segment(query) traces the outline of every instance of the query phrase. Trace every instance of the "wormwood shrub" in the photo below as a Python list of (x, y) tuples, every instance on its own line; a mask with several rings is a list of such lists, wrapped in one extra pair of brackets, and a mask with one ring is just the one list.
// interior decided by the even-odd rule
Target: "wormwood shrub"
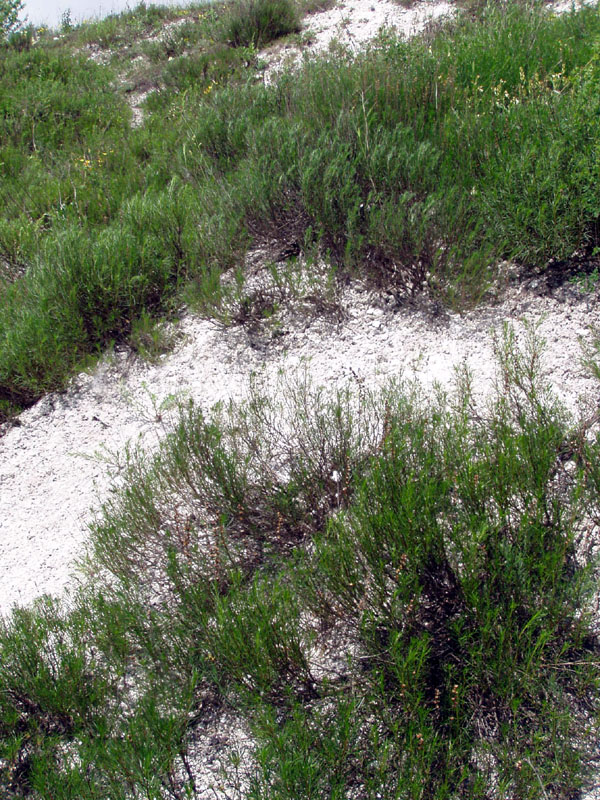
[(195, 221), (198, 213), (197, 198), (187, 189), (174, 182), (165, 192), (152, 192), (131, 198), (122, 210), (121, 219), (97, 233), (72, 227), (46, 241), (38, 262), (22, 279), (7, 288), (0, 311), (0, 392), (16, 402), (26, 403), (44, 391), (60, 384), (76, 364), (113, 341), (129, 336), (133, 320), (147, 310), (159, 313), (167, 308), (169, 298), (186, 279), (188, 270), (202, 272), (202, 249)]
[[(221, 274), (241, 263), (249, 247), (317, 253), (339, 276), (352, 274), (392, 293), (402, 303), (425, 288), (446, 302), (473, 302), (485, 288), (500, 258), (538, 267), (551, 258), (565, 259), (598, 245), (596, 52), (600, 17), (592, 7), (553, 19), (537, 4), (491, 4), (473, 19), (465, 15), (407, 43), (384, 33), (366, 54), (330, 53), (268, 87), (257, 82), (252, 52), (213, 44), (222, 11), (197, 12), (193, 26), (184, 26), (155, 52), (164, 61), (167, 50), (194, 54), (164, 63), (162, 87), (149, 102), (144, 126), (131, 131), (125, 101), (110, 89), (111, 70), (50, 46), (1, 55), (2, 105), (6, 113), (0, 198), (7, 212), (0, 224), (1, 281), (20, 285), (0, 296), (0, 380), (4, 402), (17, 407), (62, 384), (76, 364), (118, 338), (128, 338), (131, 321), (142, 313), (162, 313), (180, 291), (208, 315), (223, 304)], [(174, 177), (190, 208), (190, 247), (183, 269), (168, 271), (168, 258), (183, 263), (174, 246), (153, 229), (157, 269), (141, 254), (140, 231), (127, 232), (131, 199), (147, 193), (146, 203), (159, 209)], [(93, 254), (83, 254), (81, 270), (63, 262), (62, 247), (74, 229), (90, 231)], [(124, 264), (98, 267), (98, 251), (113, 238)], [(53, 261), (56, 257), (62, 275), (81, 285), (59, 288)], [(109, 289), (91, 292), (103, 270)], [(68, 296), (64, 314), (55, 302), (62, 293)], [(21, 276), (35, 264), (36, 278)], [(114, 298), (122, 322), (109, 309)], [(147, 29), (142, 11), (136, 24)], [(53, 123), (49, 107), (60, 109)]]
[(339, 508), (349, 501), (353, 478), (367, 452), (375, 450), (382, 427), (384, 410), (368, 395), (358, 404), (346, 390), (331, 398), (302, 380), (296, 384), (282, 383), (271, 398), (259, 381), (253, 387), (247, 401), (240, 406), (219, 407), (208, 417), (196, 406), (182, 407), (178, 424), (152, 459), (140, 452), (130, 452), (123, 467), (129, 489), (107, 502), (94, 526), (94, 560), (113, 573), (150, 586), (159, 574), (172, 581), (195, 575), (214, 576), (221, 564), (250, 573), (267, 559), (287, 555), (319, 529), (332, 508)]
[[(162, 79), (167, 90), (182, 92), (189, 88), (204, 84), (207, 95), (219, 84), (226, 83), (228, 79), (240, 70), (241, 58), (238, 50), (229, 48), (223, 44), (215, 46), (196, 55), (188, 53), (167, 63), (163, 71)], [(152, 98), (149, 108), (155, 108), (158, 102), (164, 102), (164, 91)]]
[(293, 0), (234, 0), (224, 21), (224, 35), (227, 41), (234, 46), (252, 46), (258, 48), (279, 37), (299, 30), (299, 15), (297, 7)]
[(94, 660), (83, 641), (80, 628), (75, 617), (65, 618), (58, 606), (48, 599), (38, 603), (34, 610), (16, 610), (10, 623), (0, 625), (0, 648), (2, 652), (0, 668), (0, 783), (9, 798), (33, 791), (39, 774), (46, 772), (45, 763), (54, 764), (60, 757), (60, 743), (72, 740), (83, 727), (100, 721), (111, 690), (106, 674), (93, 668)]
[[(101, 597), (80, 598), (74, 609), (45, 597), (31, 609), (17, 609), (9, 620), (0, 622), (0, 784), (3, 798), (50, 797), (65, 799), (110, 797), (120, 800), (141, 795), (154, 798), (182, 796), (168, 791), (174, 780), (169, 771), (185, 734), (185, 714), (190, 697), (185, 682), (177, 686), (176, 697), (164, 694), (165, 684), (159, 677), (159, 659), (149, 672), (142, 665), (158, 655), (159, 628), (129, 594), (120, 604), (107, 602)], [(129, 683), (135, 679), (135, 701)], [(142, 630), (147, 646), (140, 647)]]
[(217, 409), (210, 417), (185, 406), (154, 456), (131, 453), (120, 474), (120, 485), (97, 515), (88, 566), (93, 582), (73, 599), (71, 611), (53, 604), (15, 613), (0, 633), (0, 786), (11, 795), (66, 798), (203, 796), (186, 752), (197, 725), (209, 725), (220, 708), (233, 708), (250, 724), (256, 745), (254, 765), (243, 764), (245, 798), (416, 797), (441, 798), (570, 798), (586, 777), (587, 756), (597, 733), (599, 655), (590, 612), (595, 564), (590, 555), (592, 526), (600, 524), (599, 438), (588, 425), (574, 426), (539, 381), (539, 350), (534, 341), (521, 351), (508, 334), (499, 348), (498, 396), (475, 415), (467, 379), (453, 395), (427, 398), (415, 388), (393, 386), (381, 394), (360, 391), (330, 397), (299, 382), (274, 400), (257, 391), (239, 408)]
[[(484, 421), (468, 417), (468, 395), (452, 412), (446, 404), (412, 408), (406, 416), (391, 415), (380, 451), (358, 483), (352, 504), (328, 523), (303, 574), (314, 613), (328, 624), (342, 625), (347, 632), (351, 682), (343, 667), (328, 673), (331, 682), (315, 702), (293, 705), (276, 727), (270, 710), (256, 724), (264, 745), (258, 754), (263, 768), (250, 795), (254, 798), (343, 797), (351, 790), (365, 797), (532, 797), (569, 797), (587, 757), (583, 739), (589, 734), (598, 683), (598, 650), (585, 609), (593, 587), (585, 531), (595, 516), (598, 497), (594, 488), (582, 506), (578, 501), (593, 485), (597, 453), (586, 467), (582, 440), (575, 453), (565, 445), (565, 419), (560, 409), (543, 399), (533, 378), (537, 356), (534, 350), (516, 364), (514, 349), (505, 365), (506, 387)], [(574, 471), (563, 469), (566, 451), (575, 458)]]
[(2, 79), (2, 102), (5, 121), (0, 136), (3, 146), (11, 144), (24, 150), (48, 152), (61, 146), (71, 148), (76, 141), (80, 147), (83, 140), (91, 148), (101, 132), (113, 127), (123, 134), (127, 124), (123, 101), (111, 89), (109, 71), (85, 58), (42, 48), (34, 48), (25, 52), (3, 51), (0, 60), (0, 75)]

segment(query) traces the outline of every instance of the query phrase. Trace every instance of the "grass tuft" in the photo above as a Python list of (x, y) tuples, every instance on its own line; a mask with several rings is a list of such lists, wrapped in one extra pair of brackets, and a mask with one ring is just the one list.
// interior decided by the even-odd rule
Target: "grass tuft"
[(224, 33), (227, 41), (235, 47), (241, 46), (259, 48), (280, 37), (300, 31), (299, 16), (296, 4), (291, 0), (235, 0), (228, 12), (225, 21)]

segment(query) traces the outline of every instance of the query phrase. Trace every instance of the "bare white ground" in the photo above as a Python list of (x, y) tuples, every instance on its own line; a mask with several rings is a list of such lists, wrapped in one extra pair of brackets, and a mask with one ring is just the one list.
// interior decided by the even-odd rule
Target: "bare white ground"
[(333, 40), (358, 50), (367, 42), (374, 38), (382, 28), (394, 28), (397, 33), (408, 37), (422, 30), (426, 23), (444, 16), (454, 14), (455, 9), (451, 3), (440, 0), (423, 0), (408, 8), (389, 0), (346, 0), (337, 4), (330, 10), (308, 17), (305, 28), (311, 40), (311, 46), (316, 51), (326, 50)]
[(557, 2), (553, 2), (550, 6), (555, 14), (565, 13), (585, 5), (593, 5), (597, 0), (558, 0)]
[(264, 74), (265, 82), (270, 83), (281, 69), (297, 66), (303, 54), (313, 55), (326, 51), (334, 41), (354, 51), (358, 50), (385, 28), (394, 29), (399, 35), (410, 36), (420, 32), (428, 22), (456, 12), (450, 3), (443, 0), (422, 0), (409, 9), (392, 0), (346, 0), (336, 3), (331, 9), (313, 14), (304, 19), (302, 32), (307, 43), (300, 47), (290, 44), (282, 46), (276, 44), (263, 55), (268, 65)]
[[(266, 83), (272, 82), (277, 74), (284, 69), (297, 66), (302, 58), (324, 52), (334, 43), (356, 52), (368, 42), (375, 38), (382, 29), (393, 29), (398, 35), (409, 37), (421, 32), (429, 23), (456, 14), (456, 2), (441, 0), (422, 0), (407, 8), (394, 0), (338, 0), (331, 9), (316, 13), (304, 18), (302, 32), (305, 42), (301, 47), (290, 43), (280, 46), (276, 44), (263, 53), (263, 58), (268, 64), (263, 76)], [(587, 4), (593, 4), (597, 0), (557, 0), (548, 4), (549, 12), (563, 13)]]
[(434, 318), (429, 313), (412, 310), (387, 310), (356, 289), (347, 292), (348, 319), (338, 325), (325, 321), (290, 321), (276, 344), (253, 347), (245, 330), (237, 328), (224, 329), (189, 314), (180, 324), (180, 338), (175, 350), (155, 365), (148, 365), (123, 352), (106, 357), (93, 373), (79, 375), (64, 393), (49, 395), (20, 416), (20, 423), (0, 439), (0, 563), (2, 571), (0, 611), (8, 611), (14, 603), (26, 604), (42, 593), (59, 593), (69, 582), (73, 562), (86, 540), (91, 507), (99, 504), (111, 485), (106, 465), (94, 455), (122, 450), (128, 441), (155, 445), (165, 426), (161, 405), (174, 394), (192, 398), (205, 409), (219, 401), (244, 395), (251, 372), (264, 372), (265, 380), (306, 367), (316, 385), (332, 385), (358, 379), (375, 386), (400, 373), (417, 376), (426, 385), (451, 383), (455, 368), (464, 362), (473, 372), (475, 392), (480, 396), (492, 389), (494, 377), (493, 332), (509, 320), (522, 336), (525, 319), (538, 325), (538, 335), (546, 340), (545, 371), (558, 395), (574, 410), (581, 395), (588, 395), (596, 405), (600, 391), (581, 363), (580, 339), (590, 339), (590, 325), (600, 325), (598, 305), (571, 289), (562, 299), (538, 296), (523, 288), (511, 291), (501, 305), (480, 308), (468, 314)]

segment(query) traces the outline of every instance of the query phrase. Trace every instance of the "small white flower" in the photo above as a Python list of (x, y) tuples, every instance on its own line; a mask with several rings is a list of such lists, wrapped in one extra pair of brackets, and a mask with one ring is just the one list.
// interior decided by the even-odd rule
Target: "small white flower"
[(337, 483), (340, 481), (341, 475), (337, 470), (333, 470), (332, 474), (331, 475), (332, 480)]

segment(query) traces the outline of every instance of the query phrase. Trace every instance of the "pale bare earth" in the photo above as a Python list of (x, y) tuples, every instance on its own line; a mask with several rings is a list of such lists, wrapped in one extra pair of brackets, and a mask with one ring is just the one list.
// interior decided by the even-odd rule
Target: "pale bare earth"
[(384, 29), (394, 29), (399, 35), (410, 36), (421, 31), (427, 23), (445, 16), (454, 14), (455, 10), (450, 3), (439, 0), (427, 0), (417, 3), (409, 9), (389, 0), (347, 0), (337, 3), (329, 10), (313, 14), (304, 21), (302, 33), (307, 42), (302, 48), (294, 45), (274, 46), (263, 55), (268, 66), (264, 74), (265, 82), (270, 83), (282, 69), (296, 66), (302, 58), (324, 52), (335, 42), (353, 51), (357, 51)]
[[(27, 604), (43, 593), (59, 594), (73, 582), (73, 562), (84, 550), (92, 511), (108, 494), (112, 480), (107, 462), (115, 462), (128, 441), (154, 447), (169, 425), (168, 407), (173, 396), (193, 398), (204, 409), (219, 401), (244, 396), (251, 373), (263, 373), (267, 384), (283, 371), (307, 370), (316, 385), (332, 386), (359, 381), (375, 387), (400, 374), (417, 377), (427, 386), (452, 384), (456, 368), (466, 364), (472, 371), (476, 397), (483, 399), (493, 390), (495, 376), (494, 337), (509, 322), (522, 342), (532, 324), (545, 342), (544, 373), (558, 395), (575, 414), (598, 409), (600, 387), (581, 362), (581, 343), (590, 342), (593, 327), (600, 327), (600, 315), (595, 297), (570, 286), (548, 293), (539, 286), (526, 287), (512, 284), (496, 299), (467, 314), (433, 314), (430, 308), (398, 307), (374, 298), (358, 286), (349, 287), (339, 299), (347, 314), (341, 322), (284, 313), (278, 338), (252, 337), (242, 328), (224, 328), (187, 313), (178, 325), (175, 349), (152, 366), (123, 351), (106, 356), (92, 373), (77, 376), (65, 392), (48, 396), (20, 416), (19, 423), (0, 438), (0, 612), (8, 612), (14, 604)], [(350, 0), (307, 20), (313, 49), (326, 49), (334, 38), (356, 48), (376, 34), (382, 25), (395, 25), (409, 35), (429, 19), (449, 12), (448, 3), (423, 2), (408, 10), (388, 1)], [(239, 720), (217, 719), (214, 726), (199, 730), (192, 748), (193, 766), (198, 786), (217, 799), (235, 795), (230, 783), (220, 790), (219, 764), (237, 747), (245, 755), (252, 744)], [(265, 54), (268, 80), (293, 52), (273, 50)], [(598, 800), (600, 795), (588, 794), (584, 800)]]
[(124, 352), (107, 356), (93, 373), (78, 376), (65, 393), (49, 395), (20, 416), (20, 425), (9, 430), (0, 441), (0, 559), (3, 575), (0, 609), (6, 611), (15, 603), (25, 604), (44, 592), (57, 593), (69, 582), (72, 562), (86, 540), (90, 506), (98, 504), (109, 488), (110, 478), (104, 458), (123, 449), (127, 441), (144, 441), (151, 447), (164, 432), (168, 415), (160, 408), (175, 395), (192, 398), (206, 409), (221, 400), (243, 396), (252, 372), (263, 372), (267, 381), (280, 373), (307, 368), (316, 385), (332, 385), (359, 379), (376, 386), (401, 373), (418, 376), (425, 385), (452, 383), (456, 366), (466, 364), (473, 372), (475, 392), (480, 396), (492, 389), (494, 377), (493, 330), (499, 331), (507, 320), (522, 334), (526, 319), (537, 325), (538, 335), (546, 340), (545, 371), (560, 397), (575, 411), (580, 397), (598, 398), (600, 390), (581, 363), (580, 340), (589, 341), (591, 327), (600, 325), (598, 305), (573, 288), (561, 293), (561, 297), (541, 297), (528, 290), (511, 290), (500, 305), (480, 308), (468, 314), (433, 317), (429, 311), (387, 309), (356, 288), (341, 298), (349, 317), (340, 324), (325, 320), (301, 321), (296, 315), (283, 323), (283, 335), (271, 344), (263, 336), (257, 348), (243, 328), (223, 328), (189, 314), (179, 323), (180, 338), (173, 352), (163, 357), (158, 365), (148, 365)]

